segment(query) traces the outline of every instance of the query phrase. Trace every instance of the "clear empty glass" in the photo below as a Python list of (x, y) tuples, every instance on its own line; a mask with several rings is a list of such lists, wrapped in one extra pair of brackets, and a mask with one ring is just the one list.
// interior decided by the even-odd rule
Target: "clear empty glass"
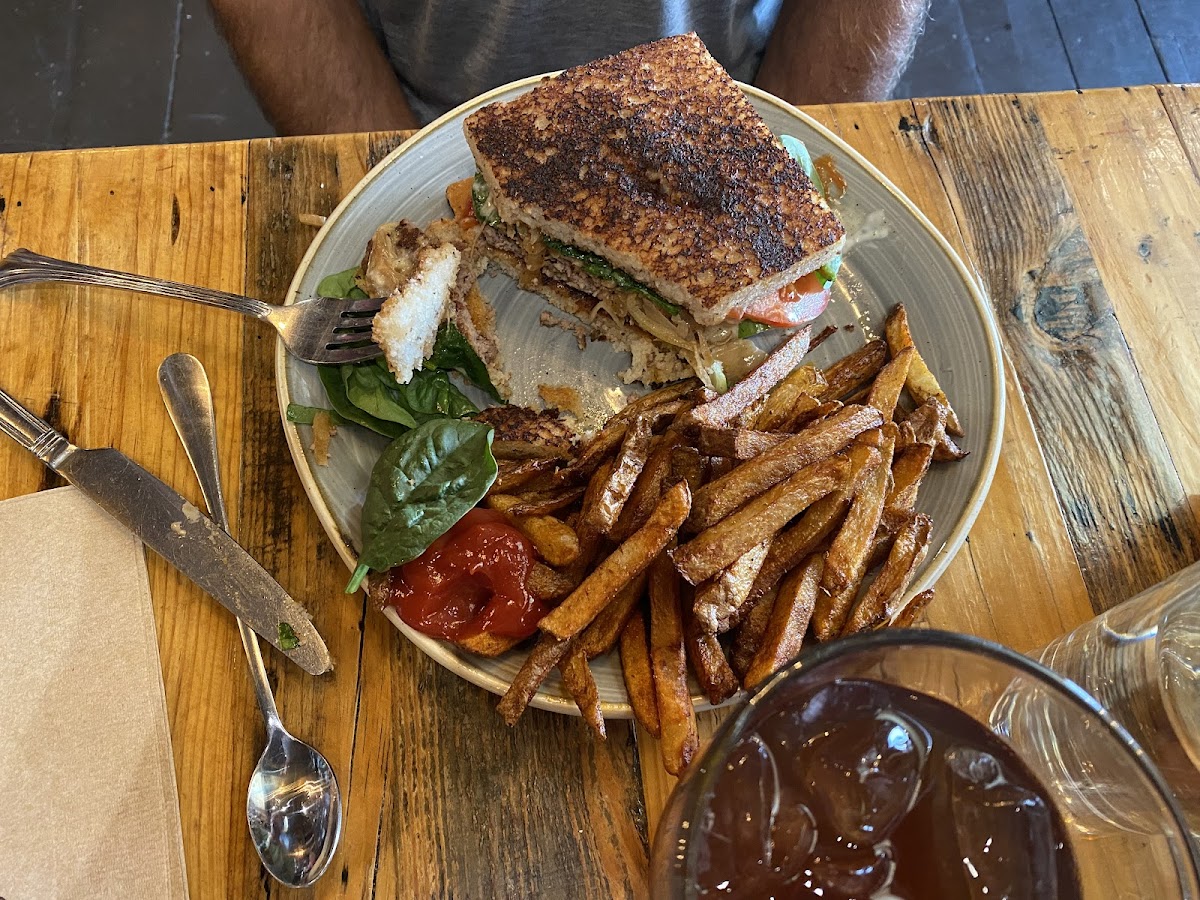
[[(1092, 698), (1037, 663), (992, 643), (961, 635), (925, 630), (896, 630), (813, 647), (762, 686), (722, 727), (673, 792), (658, 826), (650, 864), (653, 898), (770, 897), (760, 876), (793, 878), (775, 897), (837, 897), (830, 884), (848, 885), (843, 896), (917, 900), (903, 890), (924, 867), (946, 870), (963, 889), (943, 897), (1169, 898), (1200, 898), (1200, 878), (1188, 828), (1161, 777), (1130, 737)], [(959, 727), (975, 731), (988, 752), (955, 740)], [(984, 871), (1006, 844), (1023, 847), (990, 872)]]

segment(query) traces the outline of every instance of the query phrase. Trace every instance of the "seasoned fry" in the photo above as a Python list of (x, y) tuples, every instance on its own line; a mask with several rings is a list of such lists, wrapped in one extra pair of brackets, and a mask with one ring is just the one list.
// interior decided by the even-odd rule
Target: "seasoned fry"
[(542, 633), (496, 708), (510, 726), (515, 724), (542, 683), (550, 672), (565, 654), (572, 643), (568, 640), (561, 640)]
[(521, 639), (481, 632), (481, 633), (457, 639), (455, 643), (460, 647), (481, 656), (490, 658), (498, 656), (510, 650), (522, 641)]
[(702, 690), (713, 705), (718, 705), (733, 695), (740, 688), (740, 684), (716, 635), (704, 632), (690, 611), (691, 604), (682, 600), (684, 634), (688, 658)]
[(663, 553), (651, 564), (649, 581), (651, 661), (661, 735), (661, 749), (664, 767), (670, 774), (679, 775), (687, 767), (698, 747), (695, 715), (688, 684), (681, 609), (679, 576), (668, 558)]
[(887, 344), (881, 340), (873, 340), (829, 366), (822, 373), (827, 384), (820, 396), (823, 399), (837, 400), (858, 389), (877, 374), (887, 360), (888, 352)]
[(746, 504), (742, 508), (672, 552), (672, 558), (685, 579), (694, 585), (713, 576), (755, 545), (774, 536), (791, 518), (800, 513), (818, 499), (842, 487), (848, 479), (850, 467), (847, 456), (841, 455), (827, 458), (808, 466)]
[(753, 423), (754, 429), (762, 431), (775, 431), (784, 430), (783, 425), (789, 418), (797, 402), (803, 397), (811, 398), (826, 387), (826, 382), (821, 372), (811, 365), (804, 365), (795, 369), (771, 391), (762, 407), (758, 412)]
[(686, 481), (693, 494), (702, 486), (706, 477), (707, 463), (706, 459), (696, 448), (688, 446), (678, 446), (673, 449), (671, 456), (671, 467), (666, 485), (681, 480)]
[(699, 426), (697, 437), (697, 448), (706, 455), (744, 460), (752, 459), (789, 439), (790, 434), (779, 432), (767, 432), (741, 428)]
[(564, 597), (572, 591), (576, 585), (570, 575), (551, 568), (537, 561), (531, 568), (526, 579), (526, 588), (535, 599), (545, 603), (551, 603)]
[(765, 395), (794, 369), (809, 351), (811, 336), (811, 327), (805, 326), (785, 341), (756, 369), (737, 383), (724, 394), (711, 401), (695, 408), (692, 412), (692, 420), (701, 425), (718, 426), (728, 423)]
[(813, 620), (814, 632), (819, 641), (827, 641), (837, 636), (844, 625), (863, 577), (872, 539), (879, 525), (887, 492), (894, 438), (885, 431), (880, 452), (881, 461), (865, 479), (855, 494), (844, 520), (827, 553)]
[(606, 738), (605, 724), (601, 710), (597, 687), (586, 658), (577, 645), (573, 644), (567, 650), (558, 664), (563, 684), (572, 697), (589, 727), (602, 740)]
[(489, 495), (496, 494), (508, 494), (519, 488), (524, 486), (540, 476), (553, 470), (558, 463), (558, 459), (550, 458), (519, 461), (510, 461), (504, 460), (498, 461), (498, 475), (488, 492)]
[(777, 534), (772, 542), (762, 565), (748, 594), (747, 602), (751, 603), (762, 597), (778, 584), (787, 572), (798, 566), (803, 559), (818, 548), (840, 523), (842, 518), (849, 507), (855, 484), (853, 473), (850, 483), (843, 489), (828, 495), (813, 503), (795, 524)]
[(866, 400), (867, 404), (879, 410), (885, 421), (892, 421), (897, 403), (911, 365), (916, 355), (916, 349), (910, 346), (902, 349), (882, 368), (871, 386)]
[(587, 511), (589, 524), (602, 534), (608, 534), (616, 523), (647, 460), (652, 435), (649, 419), (640, 415), (629, 425), (608, 477), (604, 484), (596, 501)]
[(526, 461), (547, 459), (552, 460), (565, 460), (568, 456), (568, 452), (559, 447), (555, 447), (531, 441), (517, 440), (494, 440), (492, 446), (493, 457), (498, 460), (519, 461)]
[(962, 459), (967, 455), (949, 435), (948, 418), (952, 411), (937, 398), (930, 398), (915, 409), (904, 421), (912, 433), (912, 441), (929, 444), (934, 448), (933, 459), (937, 461), (950, 461)]
[(567, 566), (576, 560), (580, 553), (580, 544), (576, 532), (567, 524), (551, 516), (532, 516), (512, 515), (511, 510), (519, 501), (514, 496), (501, 494), (487, 497), (486, 502), (490, 507), (506, 514), (512, 523), (530, 539), (540, 556), (553, 566), (558, 567)]
[(933, 521), (926, 515), (918, 513), (897, 535), (880, 573), (858, 601), (841, 633), (845, 636), (874, 628), (886, 623), (901, 611), (899, 601), (913, 578), (915, 571), (927, 554)]
[[(504, 511), (513, 516), (530, 515), (551, 515), (571, 505), (582, 496), (585, 489), (583, 485), (571, 488), (562, 488), (511, 495), (513, 502)], [(509, 501), (500, 501), (507, 504)]]
[(956, 414), (937, 380), (916, 348), (909, 328), (906, 309), (902, 304), (898, 304), (889, 315), (885, 324), (885, 331), (889, 347), (893, 356), (897, 356), (903, 348), (910, 347), (914, 349), (914, 356), (906, 377), (906, 388), (919, 406), (934, 397), (947, 408), (946, 428), (949, 433), (960, 437), (964, 434)]
[(778, 670), (799, 652), (814, 610), (824, 562), (820, 554), (813, 554), (787, 576), (781, 584), (771, 612), (762, 643), (744, 677), (744, 685), (749, 690)]
[(638, 722), (656, 738), (661, 734), (655, 689), (651, 667), (645, 620), (640, 610), (636, 609), (619, 636), (620, 658), (624, 680), (631, 707)]
[(889, 626), (905, 628), (913, 626), (917, 618), (926, 608), (934, 596), (934, 589), (930, 588), (914, 596), (895, 616)]
[(933, 447), (926, 444), (918, 443), (896, 453), (892, 469), (893, 485), (885, 501), (881, 527), (890, 533), (895, 533), (914, 509), (921, 481), (926, 473), (933, 455)]
[(621, 632), (640, 606), (645, 596), (647, 575), (643, 572), (622, 589), (612, 601), (600, 611), (579, 637), (580, 646), (587, 658), (591, 659), (610, 651), (616, 646)]
[(869, 407), (860, 406), (845, 408), (757, 457), (746, 462), (697, 491), (687, 526), (692, 532), (706, 528), (721, 520), (750, 500), (795, 473), (845, 448), (857, 435), (881, 425), (883, 420), (878, 411)]
[(696, 587), (694, 603), (694, 614), (702, 630), (716, 634), (722, 633), (731, 627), (732, 622), (747, 599), (771, 544), (771, 540), (765, 540), (745, 553), (727, 568), (712, 579)]
[(668, 484), (674, 451), (679, 445), (681, 434), (677, 429), (669, 429), (666, 433), (653, 439), (649, 455), (616, 524), (609, 532), (610, 539), (621, 542), (645, 523), (661, 496), (664, 487)]
[(777, 589), (773, 586), (767, 593), (755, 600), (750, 601), (745, 605), (749, 608), (735, 635), (730, 657), (732, 667), (739, 676), (744, 678), (761, 646), (777, 596)]
[(652, 560), (671, 542), (690, 510), (691, 498), (686, 482), (680, 482), (666, 492), (646, 524), (621, 545), (593, 570), (564, 602), (540, 621), (539, 626), (542, 630), (563, 638), (572, 636), (583, 630), (626, 584), (647, 568)]

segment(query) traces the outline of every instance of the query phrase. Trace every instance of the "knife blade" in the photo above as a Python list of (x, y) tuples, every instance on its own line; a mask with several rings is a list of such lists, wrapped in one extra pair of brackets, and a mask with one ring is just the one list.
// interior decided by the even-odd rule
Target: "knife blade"
[(81, 449), (0, 389), (0, 429), (73, 484), (141, 540), (310, 674), (322, 674), (333, 667), (326, 647), (307, 612), (242, 547), (197, 508), (169, 486), (115, 449)]

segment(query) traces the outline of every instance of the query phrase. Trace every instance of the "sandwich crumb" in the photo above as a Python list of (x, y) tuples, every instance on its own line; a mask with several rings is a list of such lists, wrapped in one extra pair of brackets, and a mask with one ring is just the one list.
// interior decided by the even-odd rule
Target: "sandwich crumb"
[(586, 347), (588, 338), (593, 336), (585, 325), (577, 321), (572, 321), (556, 315), (549, 311), (543, 311), (539, 317), (539, 323), (544, 327), (555, 327), (571, 333), (575, 336), (578, 348), (583, 351)]
[(538, 394), (547, 406), (572, 415), (581, 419), (583, 415), (583, 404), (581, 395), (575, 388), (565, 385), (558, 385), (538, 384)]

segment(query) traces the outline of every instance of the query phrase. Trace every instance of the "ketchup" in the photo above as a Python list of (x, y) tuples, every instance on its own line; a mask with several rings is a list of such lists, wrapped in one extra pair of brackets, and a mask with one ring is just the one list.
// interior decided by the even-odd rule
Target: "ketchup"
[(497, 511), (474, 508), (437, 540), (419, 558), (389, 571), (384, 603), (393, 606), (406, 624), (428, 635), (449, 640), (485, 633), (525, 639), (535, 631), (537, 623), (549, 609), (530, 595), (525, 582), (535, 558), (533, 544)]

